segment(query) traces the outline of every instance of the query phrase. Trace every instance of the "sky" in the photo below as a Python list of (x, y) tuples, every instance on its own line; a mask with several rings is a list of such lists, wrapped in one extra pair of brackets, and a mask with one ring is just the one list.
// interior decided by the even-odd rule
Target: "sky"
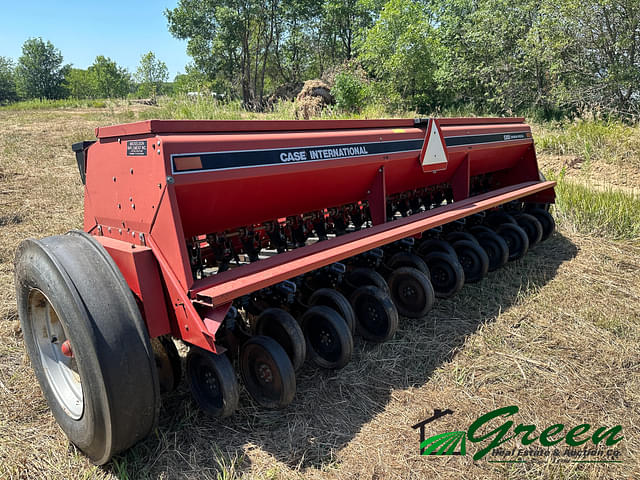
[(103, 2), (70, 0), (0, 0), (0, 56), (12, 58), (15, 62), (20, 57), (22, 44), (30, 37), (40, 37), (45, 41), (49, 40), (63, 55), (65, 64), (70, 63), (73, 67), (85, 69), (92, 64), (97, 55), (104, 55), (134, 73), (143, 54), (151, 50), (167, 65), (171, 81), (177, 73), (183, 73), (185, 65), (191, 60), (186, 53), (186, 42), (174, 38), (168, 31), (166, 19), (163, 14), (165, 8), (175, 8), (178, 0), (112, 0)]

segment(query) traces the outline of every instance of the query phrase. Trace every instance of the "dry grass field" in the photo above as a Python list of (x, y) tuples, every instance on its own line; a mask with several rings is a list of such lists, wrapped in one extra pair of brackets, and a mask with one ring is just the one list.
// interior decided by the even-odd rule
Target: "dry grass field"
[[(632, 191), (640, 187), (640, 157), (622, 155), (614, 164), (597, 156), (589, 158), (588, 171), (577, 153), (544, 148), (541, 160), (544, 170), (579, 185), (579, 192), (568, 183), (557, 207), (558, 231), (546, 242), (535, 247), (523, 260), (512, 263), (477, 284), (466, 286), (455, 298), (439, 302), (424, 320), (403, 320), (394, 340), (378, 346), (357, 339), (353, 361), (342, 370), (333, 373), (305, 365), (299, 376), (296, 399), (285, 411), (266, 411), (256, 407), (243, 391), (239, 412), (224, 421), (211, 420), (195, 408), (184, 380), (177, 391), (164, 396), (159, 427), (149, 438), (103, 467), (94, 467), (70, 444), (50, 414), (23, 349), (13, 290), (13, 255), (22, 238), (59, 234), (82, 225), (82, 189), (70, 144), (92, 136), (94, 127), (155, 113), (117, 106), (104, 108), (0, 110), (0, 479), (78, 478), (319, 479), (360, 479), (461, 478), (640, 479), (640, 198)], [(429, 434), (465, 429), (480, 415), (507, 404), (521, 408), (514, 421), (538, 425), (538, 432), (552, 424), (622, 426), (624, 438), (617, 446), (622, 463), (554, 463), (551, 457), (539, 457), (536, 463), (489, 463), (490, 456), (474, 462), (472, 456), (420, 457), (417, 431), (410, 426), (432, 415), (434, 408), (454, 410), (435, 424)], [(600, 210), (587, 216), (577, 209), (595, 206)], [(536, 128), (537, 135), (548, 135), (541, 126)], [(633, 130), (640, 144), (640, 129)]]

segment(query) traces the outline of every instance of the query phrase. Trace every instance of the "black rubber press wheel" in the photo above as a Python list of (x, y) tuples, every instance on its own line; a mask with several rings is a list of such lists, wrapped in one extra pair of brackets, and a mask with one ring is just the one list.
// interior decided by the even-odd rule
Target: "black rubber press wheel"
[(156, 424), (160, 401), (160, 390), (154, 357), (147, 331), (132, 293), (114, 262), (101, 245), (85, 232), (73, 231), (66, 235), (23, 241), (15, 256), (15, 276), (18, 310), (26, 347), (31, 363), (51, 411), (68, 438), (96, 464), (104, 464), (115, 454), (128, 448), (149, 434)]
[(489, 259), (487, 254), (477, 242), (471, 242), (467, 240), (460, 240), (453, 244), (453, 246), (458, 256), (458, 259), (463, 269), (466, 283), (474, 283), (479, 281), (486, 276), (489, 266)]
[(217, 354), (195, 347), (191, 347), (186, 361), (187, 375), (192, 395), (200, 409), (212, 416), (222, 418), (230, 416), (237, 409), (239, 394), (239, 389), (237, 379), (231, 363), (225, 354)]
[(361, 336), (367, 340), (379, 343), (389, 340), (394, 336), (398, 326), (398, 311), (388, 294), (376, 287), (370, 286), (364, 286), (355, 290), (350, 297), (350, 302), (354, 310), (356, 317), (356, 330)]
[(350, 361), (353, 351), (353, 336), (345, 320), (333, 309), (323, 305), (317, 305), (308, 309), (301, 317), (301, 324), (307, 343), (307, 348), (311, 360), (321, 368), (334, 369), (339, 369), (343, 367)]
[(431, 238), (433, 239), (428, 239), (420, 243), (416, 249), (416, 253), (426, 261), (426, 256), (432, 252), (440, 252), (455, 256), (455, 251), (449, 242), (439, 239), (435, 239)]
[(306, 358), (306, 344), (304, 336), (299, 324), (291, 314), (279, 308), (268, 308), (261, 313), (256, 322), (256, 334), (272, 338), (280, 344), (289, 357), (293, 366), (296, 371), (302, 366)]
[(477, 237), (478, 234), (484, 232), (494, 233), (495, 231), (487, 226), (485, 225), (474, 225), (469, 228), (469, 232), (473, 235)]
[(429, 277), (430, 273), (428, 267), (422, 258), (416, 254), (402, 251), (404, 252), (398, 252), (392, 255), (389, 259), (385, 261), (385, 265), (388, 269), (393, 270), (403, 267), (409, 267), (417, 269)]
[(456, 242), (463, 240), (469, 241), (476, 244), (480, 246), (476, 238), (472, 234), (467, 232), (456, 231), (454, 232), (450, 232), (446, 237), (446, 241), (452, 245)]
[(425, 260), (431, 272), (431, 280), (436, 296), (442, 298), (449, 298), (459, 291), (464, 286), (465, 278), (464, 271), (455, 254), (451, 255), (447, 253), (434, 251), (425, 256)]
[(545, 241), (552, 234), (555, 229), (555, 221), (552, 215), (546, 210), (542, 208), (533, 208), (526, 212), (534, 216), (541, 224), (543, 231), (541, 241)]
[(341, 293), (336, 290), (328, 288), (322, 288), (313, 292), (313, 293), (309, 298), (308, 303), (310, 306), (319, 305), (323, 305), (333, 309), (345, 320), (352, 334), (355, 332), (355, 313), (347, 298)]
[(543, 234), (543, 227), (541, 223), (535, 216), (526, 213), (522, 213), (515, 216), (516, 220), (518, 224), (526, 233), (528, 237), (529, 241), (529, 248), (531, 248), (541, 241)]
[(151, 339), (151, 343), (159, 379), (160, 388), (162, 393), (170, 392), (176, 389), (181, 379), (182, 370), (180, 357), (175, 344), (171, 338), (167, 336), (163, 336)]
[(373, 286), (378, 288), (388, 294), (390, 293), (388, 286), (383, 276), (376, 271), (370, 268), (361, 267), (355, 269), (347, 274), (345, 281), (349, 287), (356, 289), (362, 286)]
[(489, 260), (488, 271), (494, 271), (504, 265), (508, 262), (509, 254), (508, 246), (504, 239), (492, 230), (486, 229), (489, 231), (479, 231), (479, 233), (475, 234), (476, 238), (487, 255)]
[(496, 229), (496, 233), (502, 237), (508, 245), (509, 251), (509, 261), (512, 261), (520, 259), (525, 255), (529, 247), (529, 242), (527, 234), (523, 229), (516, 224), (506, 223), (501, 225)]
[(517, 222), (514, 217), (510, 214), (502, 210), (497, 210), (489, 213), (486, 218), (485, 223), (493, 228), (497, 228), (501, 225), (506, 223), (517, 224)]
[(239, 361), (240, 372), (246, 388), (253, 399), (262, 406), (268, 408), (283, 408), (289, 404), (295, 396), (296, 384), (295, 372), (290, 360), (283, 348), (274, 339), (263, 336), (253, 336), (242, 345)]
[(421, 271), (411, 267), (400, 267), (392, 272), (387, 279), (391, 293), (391, 297), (400, 315), (409, 318), (422, 318), (428, 313), (434, 302), (435, 294), (429, 278)]

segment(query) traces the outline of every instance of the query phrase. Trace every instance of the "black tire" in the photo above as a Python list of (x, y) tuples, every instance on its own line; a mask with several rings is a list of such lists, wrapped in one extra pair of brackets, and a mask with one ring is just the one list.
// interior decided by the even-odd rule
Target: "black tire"
[(353, 336), (345, 320), (332, 308), (322, 305), (316, 305), (308, 309), (301, 317), (301, 324), (307, 343), (307, 350), (312, 361), (321, 368), (334, 369), (341, 369), (350, 361), (353, 351)]
[(421, 271), (411, 267), (400, 267), (392, 272), (387, 280), (391, 291), (391, 298), (397, 309), (399, 314), (408, 318), (423, 318), (429, 311), (432, 308), (435, 297), (434, 289), (428, 277)]
[(278, 342), (288, 355), (294, 369), (296, 371), (303, 365), (306, 358), (306, 344), (303, 332), (295, 318), (289, 313), (279, 308), (268, 308), (261, 313), (256, 321), (256, 334), (272, 338)]
[(518, 224), (526, 233), (528, 237), (529, 241), (529, 248), (531, 248), (541, 241), (543, 234), (543, 228), (541, 222), (534, 216), (526, 213), (522, 213), (515, 217)]
[(556, 227), (555, 221), (552, 215), (548, 211), (541, 208), (533, 208), (526, 213), (528, 213), (536, 218), (540, 223), (542, 227), (543, 231), (541, 241), (544, 241), (548, 239), (554, 231)]
[(433, 252), (440, 252), (455, 256), (455, 251), (449, 243), (443, 240), (439, 239), (428, 239), (419, 244), (415, 252), (423, 259), (430, 253)]
[(245, 386), (248, 392), (257, 403), (266, 408), (283, 408), (290, 404), (295, 395), (296, 387), (295, 371), (284, 349), (274, 339), (264, 336), (254, 336), (247, 340), (241, 348), (239, 363), (240, 372)]
[(154, 358), (158, 374), (160, 389), (161, 393), (166, 393), (174, 391), (180, 383), (182, 372), (181, 360), (175, 344), (171, 338), (167, 336), (151, 338), (151, 344), (154, 354)]
[(502, 237), (508, 245), (509, 253), (509, 261), (514, 261), (522, 258), (528, 250), (529, 246), (528, 236), (524, 230), (516, 224), (506, 223), (497, 228), (496, 233)]
[(225, 354), (216, 354), (197, 347), (192, 346), (187, 354), (186, 371), (192, 396), (200, 409), (213, 417), (224, 418), (233, 414), (237, 407), (239, 396), (239, 388), (235, 372), (229, 359)]
[(452, 246), (456, 242), (463, 240), (470, 241), (480, 246), (476, 238), (472, 234), (467, 232), (456, 231), (448, 233), (445, 238), (447, 242), (449, 242)]
[(509, 249), (505, 240), (492, 230), (488, 229), (488, 231), (482, 231), (477, 234), (476, 237), (481, 246), (486, 253), (489, 261), (488, 270), (490, 273), (503, 266), (508, 262), (509, 256)]
[[(130, 289), (112, 259), (98, 242), (83, 232), (73, 231), (66, 235), (23, 241), (17, 251), (15, 262), (15, 276), (18, 310), (26, 348), (36, 375), (48, 404), (56, 420), (70, 440), (96, 464), (104, 464), (115, 454), (128, 448), (148, 435), (156, 425), (160, 403), (160, 390), (154, 358), (146, 327)], [(68, 340), (73, 356), (60, 358), (58, 352)]]
[(517, 222), (513, 216), (509, 214), (502, 210), (498, 210), (488, 213), (484, 223), (495, 229), (497, 229), (501, 225), (505, 223), (517, 224)]
[(475, 225), (469, 228), (469, 232), (477, 238), (477, 235), (484, 232), (495, 233), (495, 230), (492, 229), (485, 225)]
[(380, 289), (389, 295), (390, 293), (388, 286), (383, 276), (371, 268), (360, 267), (353, 270), (347, 274), (345, 281), (351, 289), (356, 289), (363, 286), (374, 286)]
[(347, 298), (341, 293), (336, 290), (327, 288), (322, 288), (313, 292), (313, 293), (309, 298), (308, 303), (310, 306), (319, 305), (323, 305), (331, 308), (337, 312), (346, 322), (352, 334), (355, 333), (355, 326), (356, 322), (355, 318), (355, 314)]
[(449, 298), (459, 291), (464, 286), (465, 278), (464, 271), (458, 260), (454, 249), (454, 256), (443, 252), (435, 251), (428, 254), (425, 259), (431, 273), (431, 281), (437, 298)]
[(386, 267), (391, 270), (395, 270), (402, 267), (409, 267), (414, 268), (422, 272), (428, 277), (430, 276), (429, 270), (426, 264), (422, 258), (414, 253), (406, 252), (398, 252), (389, 257), (385, 264)]
[(453, 244), (453, 247), (456, 251), (459, 261), (463, 268), (466, 283), (474, 283), (479, 281), (487, 275), (489, 264), (489, 259), (487, 254), (477, 242), (472, 242), (465, 240), (461, 240)]
[(379, 343), (389, 340), (394, 336), (398, 326), (398, 312), (389, 295), (376, 287), (370, 286), (364, 286), (355, 290), (351, 295), (349, 299), (356, 315), (356, 330), (361, 336), (367, 340)]

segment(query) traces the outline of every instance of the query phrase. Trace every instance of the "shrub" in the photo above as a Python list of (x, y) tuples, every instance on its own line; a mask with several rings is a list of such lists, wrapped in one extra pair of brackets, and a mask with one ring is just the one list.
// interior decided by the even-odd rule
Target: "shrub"
[(335, 83), (331, 91), (335, 99), (337, 107), (343, 111), (352, 112), (359, 112), (365, 104), (367, 93), (367, 85), (363, 80), (353, 73), (346, 71), (342, 71), (335, 76)]

